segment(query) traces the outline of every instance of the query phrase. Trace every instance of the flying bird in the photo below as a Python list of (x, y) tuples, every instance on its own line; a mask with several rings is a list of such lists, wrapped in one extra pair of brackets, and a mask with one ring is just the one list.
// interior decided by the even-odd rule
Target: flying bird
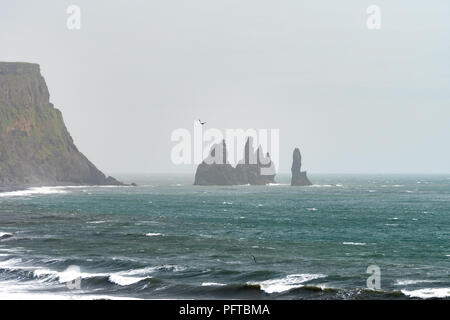
[(255, 256), (254, 255), (250, 255), (252, 256), (255, 263), (257, 263), (256, 260)]
[(205, 123), (207, 122), (202, 122), (200, 119), (198, 120), (201, 125), (207, 124)]

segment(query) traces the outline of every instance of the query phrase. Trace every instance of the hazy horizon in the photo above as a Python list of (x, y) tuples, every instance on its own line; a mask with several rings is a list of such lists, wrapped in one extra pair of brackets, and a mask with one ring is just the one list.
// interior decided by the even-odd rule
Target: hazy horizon
[[(424, 3), (405, 1), (348, 1), (344, 4), (331, 1), (306, 2), (293, 0), (271, 1), (210, 1), (204, 0), (160, 2), (152, 1), (89, 1), (85, 0), (28, 2), (7, 0), (2, 3), (0, 14), (0, 60), (38, 63), (49, 88), (51, 102), (62, 111), (65, 123), (77, 146), (105, 174), (170, 173), (194, 173), (195, 166), (177, 166), (171, 163), (171, 133), (180, 127), (193, 131), (193, 122), (200, 118), (208, 123), (206, 128), (231, 129), (280, 129), (280, 173), (290, 173), (293, 148), (299, 147), (303, 156), (303, 169), (313, 174), (450, 174), (450, 107), (450, 43), (450, 3), (439, 0)], [(68, 30), (66, 9), (71, 3), (81, 7), (81, 30)], [(366, 8), (374, 3), (381, 7), (381, 30), (368, 30)]]

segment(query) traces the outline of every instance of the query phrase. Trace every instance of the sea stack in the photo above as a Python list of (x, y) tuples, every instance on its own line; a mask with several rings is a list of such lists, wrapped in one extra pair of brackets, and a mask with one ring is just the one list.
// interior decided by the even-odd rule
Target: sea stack
[(225, 140), (217, 144), (212, 147), (209, 156), (198, 166), (196, 171), (194, 185), (265, 185), (270, 183), (274, 183), (276, 173), (274, 164), (270, 158), (269, 152), (265, 156), (261, 147), (255, 151), (253, 147), (253, 140), (249, 137), (246, 142), (244, 149), (244, 157), (234, 168), (227, 160), (227, 153)]
[(196, 171), (194, 185), (231, 185), (236, 184), (236, 177), (234, 168), (227, 162), (226, 144), (224, 140), (220, 143), (216, 144), (212, 146), (208, 157), (198, 166)]
[(77, 149), (64, 123), (61, 112), (50, 103), (48, 89), (45, 81), (40, 72), (40, 68), (38, 64), (0, 62), (0, 190), (11, 188), (21, 188), (31, 186), (81, 184), (94, 185), (124, 185), (112, 177), (107, 177)]
[(302, 159), (301, 154), (299, 148), (295, 148), (293, 154), (293, 161), (291, 169), (292, 176), (291, 181), (291, 186), (308, 186), (313, 184), (310, 181), (307, 176), (307, 172), (305, 171), (301, 172)]

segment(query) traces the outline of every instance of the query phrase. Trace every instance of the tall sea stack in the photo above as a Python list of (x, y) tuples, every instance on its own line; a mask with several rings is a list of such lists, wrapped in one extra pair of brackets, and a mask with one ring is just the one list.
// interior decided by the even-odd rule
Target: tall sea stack
[(41, 75), (39, 65), (27, 63), (14, 63), (0, 62), (0, 190), (15, 187), (68, 184), (109, 185), (122, 185), (122, 183), (111, 177), (107, 177), (92, 164), (76, 147), (64, 123), (61, 112), (52, 105), (49, 100), (49, 92), (44, 79)]
[(307, 176), (307, 172), (305, 171), (301, 172), (302, 159), (299, 148), (295, 148), (293, 154), (293, 161), (291, 169), (292, 176), (291, 181), (291, 186), (308, 186), (313, 184), (310, 181)]

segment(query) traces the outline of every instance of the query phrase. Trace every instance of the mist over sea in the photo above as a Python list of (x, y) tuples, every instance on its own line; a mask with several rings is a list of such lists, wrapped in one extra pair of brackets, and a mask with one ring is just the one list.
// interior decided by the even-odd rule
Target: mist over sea
[[(0, 298), (71, 298), (75, 299), (120, 298), (138, 298), (151, 299), (174, 298), (215, 299), (223, 298), (250, 299), (377, 299), (450, 298), (450, 175), (311, 175), (314, 187), (290, 187), (288, 175), (277, 177), (277, 184), (261, 186), (206, 187), (193, 185), (192, 175), (147, 175), (117, 176), (120, 180), (137, 182), (139, 187), (92, 187), (88, 186), (44, 187), (0, 194)], [(377, 291), (367, 289), (367, 267), (377, 265), (381, 271), (381, 289)]]

